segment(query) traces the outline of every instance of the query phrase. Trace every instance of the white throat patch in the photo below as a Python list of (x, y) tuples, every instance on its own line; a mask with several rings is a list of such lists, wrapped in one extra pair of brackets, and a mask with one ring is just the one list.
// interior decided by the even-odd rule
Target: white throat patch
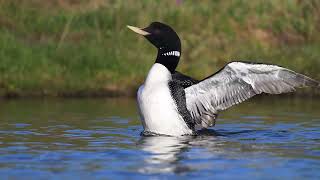
[(180, 52), (178, 51), (172, 51), (164, 53), (161, 55), (168, 56), (173, 56), (180, 57)]

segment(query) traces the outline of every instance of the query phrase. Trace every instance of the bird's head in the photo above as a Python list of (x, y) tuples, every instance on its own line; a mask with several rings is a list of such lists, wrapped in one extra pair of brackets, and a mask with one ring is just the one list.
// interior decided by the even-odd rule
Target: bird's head
[(152, 22), (150, 25), (144, 28), (140, 28), (132, 26), (127, 26), (128, 28), (137, 33), (141, 35), (142, 35), (158, 49), (158, 53), (156, 63), (158, 63), (162, 64), (168, 68), (171, 72), (174, 72), (176, 67), (177, 67), (180, 57), (181, 53), (181, 44), (180, 39), (176, 32), (169, 26), (165, 24), (158, 22)]

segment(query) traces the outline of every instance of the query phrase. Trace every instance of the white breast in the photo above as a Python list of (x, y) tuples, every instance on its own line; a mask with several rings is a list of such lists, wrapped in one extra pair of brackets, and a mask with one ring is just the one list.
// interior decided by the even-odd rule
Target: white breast
[(169, 86), (168, 88), (168, 83), (171, 79), (171, 74), (166, 67), (160, 64), (156, 63), (152, 67), (149, 72), (146, 80), (144, 85), (141, 86), (138, 91), (138, 104), (141, 116), (141, 120), (145, 130), (146, 131), (154, 132), (155, 133), (176, 136), (187, 134), (191, 134), (192, 132), (184, 121), (182, 117), (178, 112), (175, 102), (171, 96)]

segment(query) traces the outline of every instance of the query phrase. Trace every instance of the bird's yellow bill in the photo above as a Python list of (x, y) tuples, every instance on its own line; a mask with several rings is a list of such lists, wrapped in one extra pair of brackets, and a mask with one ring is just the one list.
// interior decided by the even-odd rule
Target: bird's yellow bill
[(137, 27), (127, 25), (128, 28), (137, 33), (144, 36), (151, 34), (150, 33), (141, 29)]

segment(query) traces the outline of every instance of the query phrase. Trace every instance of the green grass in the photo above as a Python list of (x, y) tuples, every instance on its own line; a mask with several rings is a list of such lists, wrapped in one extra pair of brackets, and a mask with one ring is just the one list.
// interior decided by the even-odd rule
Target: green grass
[(234, 0), (230, 1), (216, 0), (196, 1), (186, 0), (174, 1), (120, 0), (116, 1), (98, 0), (87, 1), (81, 0), (62, 0), (58, 1), (42, 0), (0, 0), (0, 96), (82, 96), (101, 95), (105, 96), (124, 95), (132, 95), (143, 80), (148, 70), (154, 61), (156, 53), (155, 48), (144, 39), (131, 32), (126, 28), (127, 24), (143, 27), (154, 21), (162, 21), (174, 27), (182, 39), (182, 57), (178, 70), (198, 78), (202, 78), (213, 73), (231, 60), (247, 60), (277, 64), (307, 75), (320, 80), (320, 2), (316, 0), (303, 1), (295, 0), (260, 0), (254, 1)]

